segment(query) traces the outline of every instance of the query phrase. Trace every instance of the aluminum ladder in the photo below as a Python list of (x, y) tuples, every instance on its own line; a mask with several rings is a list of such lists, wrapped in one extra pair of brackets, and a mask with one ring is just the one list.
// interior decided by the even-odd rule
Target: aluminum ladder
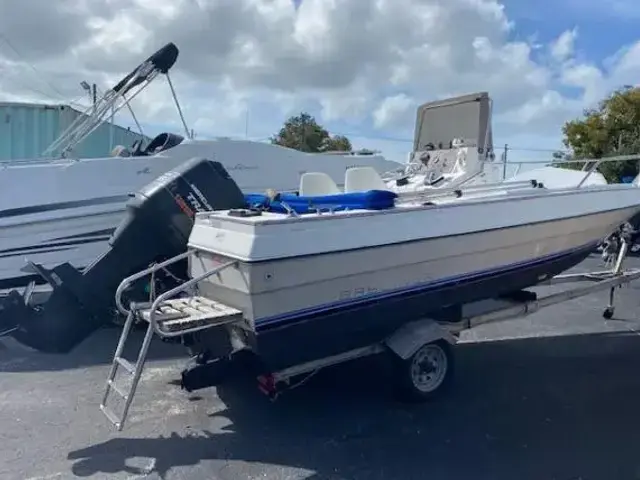
[[(120, 285), (116, 294), (116, 302), (119, 310), (127, 315), (106, 383), (106, 388), (100, 406), (101, 410), (118, 431), (122, 430), (143, 371), (150, 344), (155, 333), (162, 338), (177, 337), (202, 330), (222, 326), (241, 321), (243, 316), (241, 311), (210, 299), (198, 295), (176, 298), (171, 298), (193, 286), (198, 282), (218, 272), (235, 264), (235, 262), (226, 263), (158, 296), (154, 302), (131, 304), (128, 310), (123, 308), (121, 301), (122, 292), (134, 281), (186, 256), (182, 255), (127, 278)], [(137, 319), (148, 323), (145, 335), (135, 363), (121, 357), (132, 326)], [(117, 415), (107, 404), (111, 392), (114, 392), (125, 401), (121, 415)], [(116, 375), (120, 366), (132, 377), (128, 388), (124, 388), (116, 382)]]

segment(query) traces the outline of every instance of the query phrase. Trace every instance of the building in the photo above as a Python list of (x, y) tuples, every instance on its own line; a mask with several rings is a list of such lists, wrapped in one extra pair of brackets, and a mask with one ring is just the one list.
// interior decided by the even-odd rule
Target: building
[[(68, 105), (52, 104), (37, 104), (0, 102), (0, 161), (34, 158), (42, 156), (43, 152), (83, 113)], [(115, 145), (123, 145), (129, 147), (137, 140), (142, 139), (148, 143), (148, 138), (126, 128), (106, 122), (101, 125), (77, 146), (72, 153), (73, 157), (86, 158), (92, 158), (108, 156)]]

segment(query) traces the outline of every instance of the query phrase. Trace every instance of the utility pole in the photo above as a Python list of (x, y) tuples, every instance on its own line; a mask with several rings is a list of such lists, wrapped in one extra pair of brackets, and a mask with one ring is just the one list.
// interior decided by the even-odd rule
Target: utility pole
[(109, 142), (110, 146), (109, 148), (110, 152), (113, 149), (114, 145), (114, 123), (115, 109), (115, 105), (111, 104), (111, 112), (109, 128)]
[(90, 85), (85, 81), (81, 81), (80, 84), (84, 91), (88, 94), (91, 104), (95, 106), (95, 100), (93, 100), (92, 89), (91, 85)]
[(97, 87), (96, 82), (90, 85), (85, 81), (81, 81), (83, 82), (80, 82), (81, 87), (86, 91), (89, 96), (90, 101), (93, 108), (94, 114), (96, 109), (97, 103)]
[[(90, 84), (84, 80), (80, 82), (81, 87), (86, 91), (90, 98), (90, 101), (92, 105), (92, 111), (94, 115), (97, 110), (97, 83)], [(111, 114), (109, 124), (109, 150), (112, 150), (114, 142), (114, 125), (115, 107), (113, 104), (110, 109)]]
[(503, 180), (507, 179), (506, 178), (507, 168), (508, 143), (504, 145), (503, 162)]

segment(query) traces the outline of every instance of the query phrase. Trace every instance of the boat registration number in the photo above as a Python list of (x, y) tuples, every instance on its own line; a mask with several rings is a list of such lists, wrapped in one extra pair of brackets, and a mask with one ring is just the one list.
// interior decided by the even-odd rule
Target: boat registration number
[(377, 293), (379, 290), (373, 287), (359, 287), (357, 288), (340, 291), (339, 295), (339, 299), (342, 300), (360, 297)]

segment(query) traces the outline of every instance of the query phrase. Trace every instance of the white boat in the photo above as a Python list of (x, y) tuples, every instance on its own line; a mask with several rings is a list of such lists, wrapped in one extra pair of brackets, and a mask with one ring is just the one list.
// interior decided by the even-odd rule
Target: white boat
[[(189, 391), (219, 384), (234, 357), (257, 377), (261, 390), (275, 398), (280, 390), (278, 383), (372, 353), (391, 352), (401, 366), (398, 376), (412, 398), (427, 399), (444, 384), (450, 359), (448, 344), (455, 343), (452, 333), (472, 325), (463, 307), (492, 300), (506, 304), (483, 317), (504, 318), (624, 283), (640, 278), (640, 271), (623, 272), (624, 243), (612, 273), (596, 272), (579, 279), (556, 276), (584, 260), (603, 236), (640, 211), (640, 190), (635, 184), (578, 186), (550, 189), (535, 181), (427, 192), (421, 197), (380, 190), (310, 196), (292, 194), (244, 195), (219, 165), (207, 170), (213, 177), (199, 180), (216, 186), (217, 202), (230, 206), (225, 209), (199, 209), (189, 230), (188, 251), (122, 279), (115, 296), (118, 310), (127, 316), (100, 407), (117, 429), (122, 429), (143, 370), (150, 343), (155, 333), (164, 338), (177, 338), (194, 356), (182, 374), (181, 386)], [(151, 297), (150, 303), (124, 304), (123, 294), (135, 284), (186, 258), (190, 279)], [(525, 289), (551, 280), (566, 281), (588, 280), (601, 283), (536, 300), (536, 294)], [(130, 330), (135, 320), (149, 322), (135, 365), (121, 356)], [(148, 197), (146, 213), (175, 210), (160, 208), (173, 202), (159, 188), (153, 188), (155, 199)], [(124, 258), (134, 230), (142, 233), (133, 216), (116, 241)], [(121, 413), (117, 413), (106, 404), (111, 391), (126, 399)], [(115, 376), (121, 366), (134, 376), (128, 388), (119, 387)], [(191, 177), (205, 165), (185, 166), (184, 174)], [(613, 313), (612, 297), (603, 315), (610, 319)], [(150, 227), (166, 220), (145, 216)], [(38, 335), (32, 329), (26, 342)]]
[[(131, 194), (149, 183), (155, 178), (194, 157), (212, 158), (222, 163), (243, 190), (249, 192), (275, 188), (281, 191), (296, 190), (301, 174), (310, 171), (320, 171), (340, 183), (346, 169), (353, 166), (369, 166), (382, 173), (400, 165), (379, 155), (339, 154), (308, 154), (274, 145), (242, 140), (221, 139), (208, 141), (185, 138), (179, 135), (163, 133), (157, 136), (143, 150), (139, 144), (130, 150), (118, 148), (115, 156), (89, 159), (68, 158), (74, 146), (87, 136), (108, 116), (123, 107), (159, 74), (165, 74), (171, 87), (168, 71), (177, 59), (178, 49), (172, 44), (167, 44), (104, 95), (89, 115), (82, 116), (45, 153), (59, 153), (64, 158), (44, 158), (6, 162), (0, 166), (0, 289), (21, 286), (38, 277), (23, 271), (26, 258), (47, 267), (67, 262), (79, 268), (84, 267), (104, 251), (111, 234), (122, 219), (126, 202)], [(181, 116), (180, 106), (176, 99), (176, 105)]]
[(580, 263), (608, 233), (640, 211), (640, 190), (634, 185), (613, 185), (550, 189), (532, 184), (528, 186), (504, 185), (467, 196), (464, 190), (448, 195), (437, 195), (426, 202), (394, 201), (395, 193), (375, 191), (310, 198), (283, 195), (265, 211), (235, 210), (198, 214), (188, 243), (193, 252), (189, 272), (194, 279), (224, 265), (231, 265), (198, 284), (202, 296), (239, 310), (260, 356), (273, 368), (281, 368), (358, 347), (385, 337), (408, 321), (454, 304), (463, 304), (531, 287)]

